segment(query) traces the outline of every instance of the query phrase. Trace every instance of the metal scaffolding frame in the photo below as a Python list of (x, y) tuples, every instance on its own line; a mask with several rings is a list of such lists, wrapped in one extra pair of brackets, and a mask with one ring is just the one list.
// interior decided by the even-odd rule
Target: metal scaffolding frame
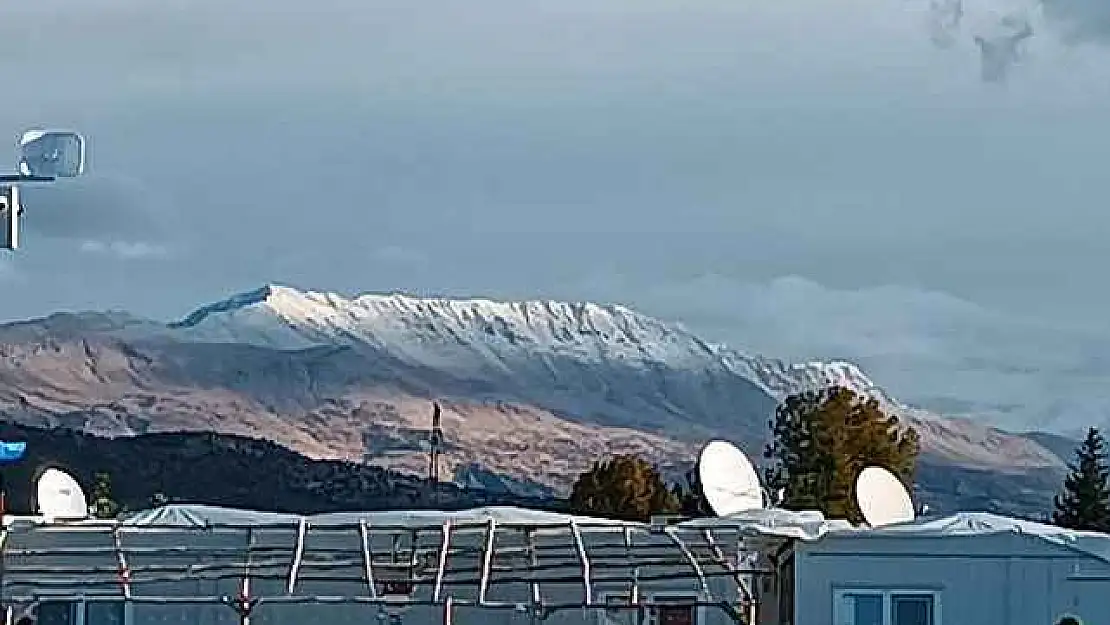
[[(111, 601), (135, 604), (223, 604), (233, 609), (245, 625), (260, 604), (362, 604), (396, 610), (411, 606), (441, 606), (445, 625), (451, 622), (453, 608), (468, 606), (526, 612), (541, 620), (560, 610), (587, 608), (639, 610), (658, 606), (642, 592), (643, 587), (686, 582), (699, 598), (680, 605), (720, 607), (737, 624), (755, 622), (756, 600), (748, 580), (775, 575), (774, 566), (750, 566), (745, 554), (769, 549), (751, 545), (739, 526), (684, 528), (680, 525), (654, 526), (570, 517), (566, 522), (444, 521), (432, 523), (375, 524), (365, 518), (354, 523), (315, 525), (306, 517), (292, 524), (208, 524), (203, 527), (165, 527), (86, 521), (71, 525), (9, 524), (0, 533), (0, 600), (6, 608), (6, 625), (44, 601)], [(223, 580), (238, 587), (237, 594), (167, 594), (166, 583)], [(95, 544), (51, 546), (23, 545), (22, 537), (49, 544), (51, 532)], [(621, 588), (627, 605), (598, 600), (597, 588)], [(496, 589), (513, 585), (527, 589), (526, 596), (510, 600), (493, 598)], [(308, 584), (342, 586), (360, 591), (331, 594), (305, 589)], [(545, 587), (580, 587), (575, 598), (548, 596)], [(281, 545), (263, 539), (275, 534), (292, 538)], [(224, 541), (209, 545), (203, 538), (224, 537)], [(161, 545), (156, 537), (167, 534), (176, 535)]]

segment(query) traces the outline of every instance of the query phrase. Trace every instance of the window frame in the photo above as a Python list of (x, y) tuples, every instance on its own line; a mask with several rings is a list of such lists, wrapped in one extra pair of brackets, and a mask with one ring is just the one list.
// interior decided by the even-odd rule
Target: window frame
[[(640, 592), (640, 597), (652, 603), (657, 602), (664, 604), (672, 602), (681, 607), (683, 601), (700, 601), (704, 600), (702, 592), (694, 590), (685, 591), (675, 590), (660, 590), (651, 592)], [(610, 599), (619, 599), (620, 603), (614, 604), (614, 608), (626, 613), (635, 612), (636, 606), (628, 606), (628, 598), (630, 594), (627, 590), (604, 591), (598, 594), (601, 603), (608, 603)], [(706, 625), (706, 612), (707, 606), (701, 605), (688, 606), (694, 610), (693, 625)], [(597, 625), (613, 625), (606, 614), (609, 608), (598, 608), (596, 621)], [(647, 611), (642, 625), (659, 625), (658, 616), (651, 614), (653, 606), (644, 606)]]
[(880, 596), (882, 600), (883, 625), (893, 625), (893, 604), (892, 597), (897, 596), (926, 596), (931, 598), (933, 603), (933, 617), (931, 625), (943, 625), (943, 620), (941, 600), (941, 591), (935, 588), (894, 587), (890, 588), (864, 587), (839, 587), (834, 589), (833, 596), (833, 622), (837, 625), (845, 622), (847, 615), (843, 614), (843, 606), (845, 595), (863, 595)]
[[(688, 607), (693, 610), (692, 625), (705, 625), (705, 616), (704, 612), (705, 606), (697, 605), (686, 606), (683, 602), (688, 601), (696, 602), (701, 600), (701, 593), (692, 591), (688, 592), (661, 591), (648, 594), (649, 600), (664, 605), (672, 604), (676, 607)], [(660, 617), (656, 612), (656, 606), (651, 606), (645, 620), (645, 625), (661, 625)]]
[[(122, 611), (123, 625), (130, 625), (133, 621), (133, 606), (131, 602), (125, 601), (123, 597), (103, 600), (89, 601), (82, 599), (55, 599), (48, 597), (43, 597), (38, 604), (64, 603), (68, 605), (71, 612), (71, 625), (88, 625), (87, 612), (90, 605), (97, 604), (116, 604)], [(36, 623), (38, 622), (37, 605), (33, 611)]]

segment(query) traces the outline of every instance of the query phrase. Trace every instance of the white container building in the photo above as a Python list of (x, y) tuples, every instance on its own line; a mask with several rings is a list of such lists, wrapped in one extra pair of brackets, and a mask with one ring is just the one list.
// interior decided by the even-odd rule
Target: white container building
[(7, 625), (422, 625), (896, 625), (1067, 625), (1069, 616), (1082, 625), (1110, 622), (1110, 536), (1076, 532), (984, 514), (961, 514), (866, 530), (810, 512), (759, 510), (731, 517), (651, 525), (508, 508), (487, 508), (458, 512), (380, 512), (330, 514), (305, 517), (198, 506), (167, 506), (114, 521), (44, 522), (40, 519), (9, 517), (4, 520), (0, 590)]

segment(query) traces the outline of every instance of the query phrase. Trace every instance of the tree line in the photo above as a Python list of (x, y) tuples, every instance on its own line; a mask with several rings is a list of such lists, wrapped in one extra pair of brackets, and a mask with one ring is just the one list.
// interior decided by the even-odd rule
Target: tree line
[[(821, 510), (828, 518), (842, 518), (859, 524), (863, 519), (854, 498), (854, 479), (865, 466), (879, 465), (893, 472), (904, 484), (912, 485), (917, 457), (920, 452), (920, 437), (914, 429), (891, 414), (886, 414), (876, 399), (836, 386), (827, 389), (808, 391), (787, 397), (777, 408), (769, 424), (771, 440), (762, 453), (768, 462), (762, 479), (769, 491), (783, 494), (777, 505), (784, 508)], [(575, 513), (646, 522), (655, 514), (678, 514), (688, 517), (709, 516), (713, 514), (702, 494), (696, 470), (687, 471), (683, 480), (669, 484), (657, 467), (634, 455), (620, 455), (596, 462), (575, 480), (568, 505)], [(1110, 533), (1110, 446), (1097, 428), (1091, 428), (1075, 453), (1059, 495), (1054, 496), (1052, 522), (1061, 527)], [(104, 471), (95, 475), (89, 503), (93, 516), (111, 519), (126, 510), (113, 498), (110, 475)], [(148, 502), (153, 506), (164, 505), (169, 499), (159, 492)]]
[[(913, 485), (914, 472), (921, 445), (918, 433), (894, 414), (887, 414), (876, 399), (855, 393), (851, 389), (836, 387), (807, 391), (787, 397), (777, 408), (769, 425), (771, 437), (762, 454), (767, 461), (763, 477), (768, 491), (782, 494), (781, 508), (819, 510), (830, 518), (842, 518), (858, 524), (863, 518), (853, 495), (856, 476), (868, 465), (879, 465), (891, 471), (906, 485)], [(689, 517), (713, 515), (701, 492), (696, 470), (689, 471), (676, 483), (669, 483), (657, 467), (634, 455), (620, 455), (596, 462), (573, 483), (569, 504), (576, 513), (645, 522), (657, 514), (678, 514)], [(1107, 443), (1097, 429), (1092, 428), (1076, 453), (1060, 495), (1055, 497), (1052, 522), (1066, 528), (1110, 532), (1110, 491), (1108, 481)]]

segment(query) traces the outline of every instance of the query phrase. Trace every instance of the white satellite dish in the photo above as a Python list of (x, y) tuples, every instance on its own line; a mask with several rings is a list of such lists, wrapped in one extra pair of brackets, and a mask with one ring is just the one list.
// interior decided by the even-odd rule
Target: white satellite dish
[(856, 479), (856, 501), (866, 521), (872, 527), (912, 521), (916, 518), (912, 500), (906, 488), (896, 476), (885, 468), (873, 466), (864, 469)]
[(23, 132), (19, 142), (19, 173), (24, 176), (39, 178), (65, 178), (76, 177), (82, 174), (85, 168), (85, 141), (81, 135), (73, 131), (33, 129)]
[(72, 131), (31, 129), (22, 133), (18, 143), (18, 174), (0, 174), (0, 249), (16, 250), (19, 246), (19, 236), (20, 216), (23, 212), (18, 185), (26, 183), (49, 183), (61, 178), (72, 178), (82, 175), (85, 170), (85, 141), (82, 135)]
[(725, 441), (715, 440), (705, 445), (700, 454), (697, 469), (703, 495), (714, 512), (719, 516), (726, 516), (749, 510), (763, 508), (763, 490), (754, 467), (745, 454), (735, 446)]
[(89, 512), (88, 505), (85, 495), (77, 481), (66, 472), (53, 468), (48, 468), (39, 478), (37, 482), (37, 502), (39, 513), (48, 521), (58, 519), (83, 519), (87, 517)]

